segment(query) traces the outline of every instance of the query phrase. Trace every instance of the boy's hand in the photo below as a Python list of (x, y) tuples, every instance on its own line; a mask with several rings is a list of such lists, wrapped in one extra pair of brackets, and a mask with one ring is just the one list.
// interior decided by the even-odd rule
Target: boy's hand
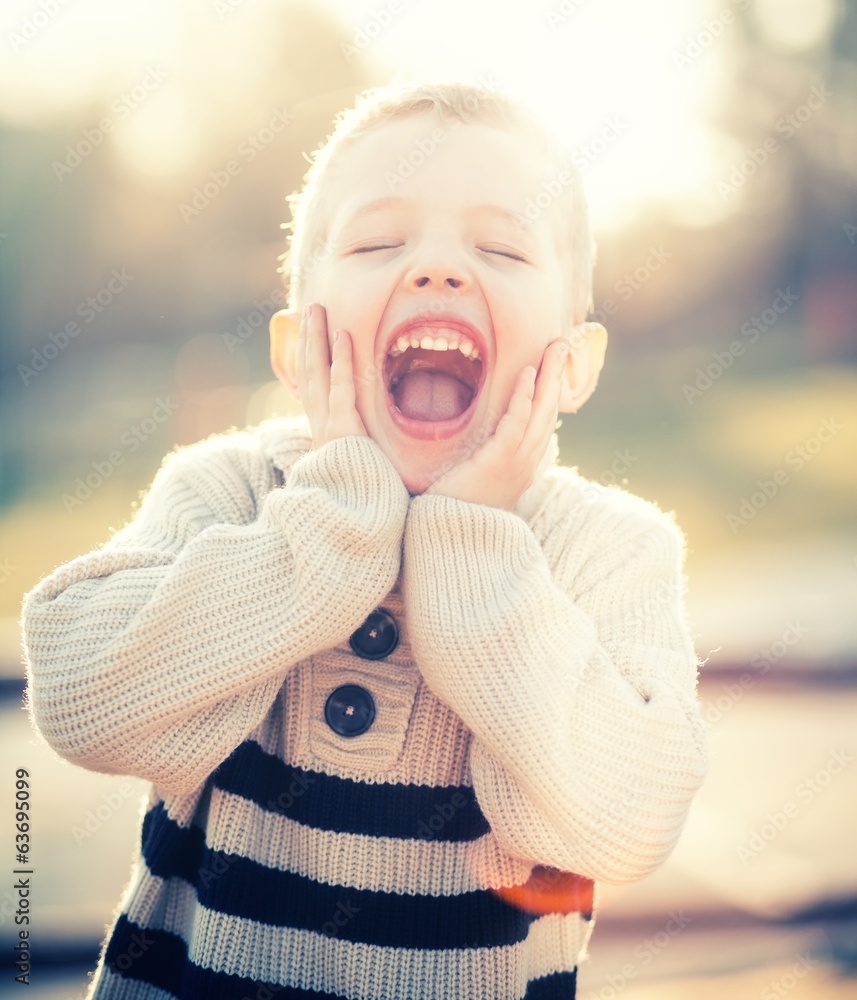
[(556, 425), (561, 378), (569, 348), (565, 341), (557, 338), (546, 347), (537, 377), (533, 366), (528, 366), (519, 373), (506, 413), (502, 416), (494, 432), (471, 454), (444, 473), (425, 490), (425, 494), (438, 493), (511, 511), (527, 488), (531, 485)]
[(326, 314), (322, 306), (313, 303), (305, 308), (302, 316), (297, 347), (296, 371), (301, 397), (312, 431), (312, 448), (317, 449), (330, 440), (349, 435), (368, 435), (356, 407), (352, 360), (352, 341), (349, 333), (343, 330), (336, 331), (331, 355), (328, 345)]

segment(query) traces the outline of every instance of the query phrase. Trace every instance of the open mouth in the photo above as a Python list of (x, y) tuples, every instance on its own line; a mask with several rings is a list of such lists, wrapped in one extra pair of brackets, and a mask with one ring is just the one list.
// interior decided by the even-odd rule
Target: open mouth
[(472, 340), (458, 330), (420, 328), (411, 329), (392, 344), (385, 361), (384, 371), (389, 403), (397, 421), (411, 431), (420, 430), (411, 426), (412, 421), (426, 424), (445, 424), (453, 432), (474, 404), (482, 385), (484, 366), (478, 349)]

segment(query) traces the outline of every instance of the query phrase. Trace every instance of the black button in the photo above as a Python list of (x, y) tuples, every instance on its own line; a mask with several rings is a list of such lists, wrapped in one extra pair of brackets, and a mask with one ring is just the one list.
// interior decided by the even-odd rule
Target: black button
[(375, 717), (375, 705), (371, 694), (362, 687), (355, 685), (344, 685), (332, 692), (325, 705), (325, 717), (328, 724), (333, 731), (345, 737), (352, 737), (360, 735), (369, 729)]
[(395, 619), (389, 612), (382, 608), (378, 608), (369, 615), (364, 623), (350, 636), (349, 640), (351, 647), (356, 654), (367, 659), (381, 659), (390, 654), (397, 646), (399, 639), (399, 631)]

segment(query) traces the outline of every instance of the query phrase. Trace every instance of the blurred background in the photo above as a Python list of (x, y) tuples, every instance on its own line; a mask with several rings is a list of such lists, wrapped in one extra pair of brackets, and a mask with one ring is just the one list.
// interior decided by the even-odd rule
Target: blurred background
[[(572, 145), (590, 195), (599, 248), (594, 312), (612, 334), (599, 392), (559, 430), (562, 460), (595, 481), (620, 484), (674, 512), (688, 539), (689, 610), (702, 667), (700, 689), (711, 734), (712, 768), (675, 853), (660, 871), (632, 887), (605, 886), (579, 994), (589, 1000), (673, 998), (857, 996), (857, 382), (857, 1), (847, 0), (553, 0), (549, 1), (351, 0), (6, 0), (0, 13), (0, 321), (0, 741), (6, 771), (30, 769), (35, 807), (32, 998), (80, 998), (107, 924), (126, 882), (145, 788), (141, 781), (93, 774), (59, 761), (31, 729), (22, 706), (23, 670), (18, 627), (21, 596), (53, 568), (98, 545), (128, 518), (170, 448), (295, 409), (267, 367), (267, 319), (285, 301), (277, 260), (285, 250), (286, 196), (300, 186), (307, 160), (357, 93), (399, 74), (457, 75), (527, 100)], [(0, 889), (0, 951), (16, 936), (11, 889)], [(11, 808), (0, 835), (12, 856)]]

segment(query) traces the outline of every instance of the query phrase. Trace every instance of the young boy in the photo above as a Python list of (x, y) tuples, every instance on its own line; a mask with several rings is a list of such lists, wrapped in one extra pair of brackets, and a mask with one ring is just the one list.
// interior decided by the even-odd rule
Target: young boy
[(669, 856), (706, 768), (705, 734), (695, 692), (697, 662), (683, 611), (683, 536), (668, 515), (620, 489), (602, 487), (557, 464), (556, 413), (576, 411), (595, 388), (604, 357), (605, 331), (584, 321), (590, 304), (592, 259), (586, 209), (567, 153), (506, 98), (465, 84), (415, 84), (370, 93), (340, 120), (293, 209), (291, 307), (270, 320), (273, 371), (302, 400), (306, 417), (276, 418), (175, 451), (164, 463), (134, 520), (101, 548), (56, 570), (26, 596), (23, 615), (32, 716), (45, 739), (66, 759), (99, 772), (139, 775), (152, 783), (134, 874), (106, 942), (89, 996), (149, 1000), (172, 998), (571, 998), (593, 924), (593, 883), (639, 880)]

